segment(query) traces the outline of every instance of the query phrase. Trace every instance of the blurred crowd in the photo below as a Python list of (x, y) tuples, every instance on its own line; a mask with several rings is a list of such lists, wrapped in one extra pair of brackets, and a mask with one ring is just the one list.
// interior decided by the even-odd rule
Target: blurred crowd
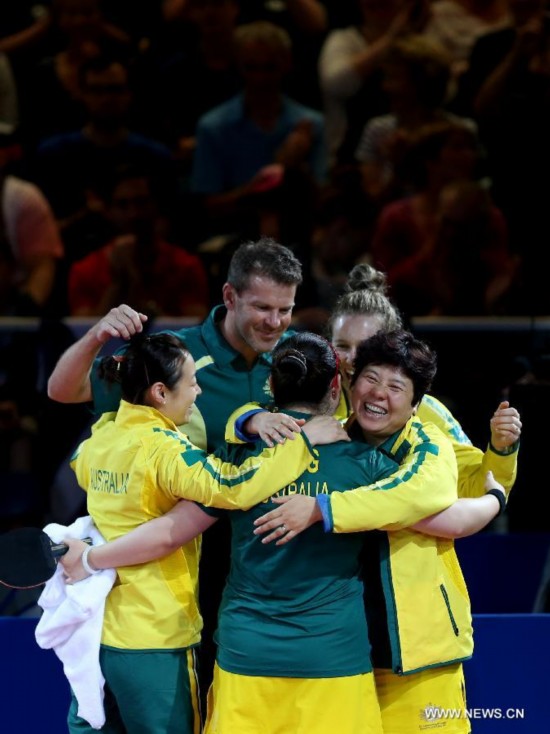
[[(57, 323), (66, 316), (98, 316), (123, 301), (154, 317), (204, 317), (219, 295), (230, 258), (238, 244), (267, 234), (291, 248), (304, 265), (305, 279), (297, 302), (297, 318), (306, 328), (321, 331), (353, 265), (366, 261), (387, 274), (391, 297), (405, 316), (542, 315), (550, 312), (546, 274), (550, 260), (550, 219), (546, 216), (547, 172), (550, 161), (550, 18), (545, 0), (161, 0), (14, 0), (0, 4), (0, 316), (38, 316), (44, 321), (37, 338), (48, 346), (40, 364), (29, 358), (29, 335), (1, 336), (0, 427), (13, 435), (1, 465), (15, 472), (25, 461), (36, 430), (32, 415), (43, 398), (38, 387), (69, 338)], [(58, 464), (48, 456), (43, 467)]]

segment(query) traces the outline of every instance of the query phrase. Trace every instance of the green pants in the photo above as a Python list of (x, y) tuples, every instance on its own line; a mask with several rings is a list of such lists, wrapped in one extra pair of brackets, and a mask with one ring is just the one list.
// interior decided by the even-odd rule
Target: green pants
[[(100, 731), (106, 734), (201, 734), (200, 710), (195, 651), (191, 649), (179, 651), (130, 651), (102, 648), (100, 652), (100, 666), (106, 681), (104, 702), (106, 722)], [(70, 734), (93, 734), (98, 731), (77, 715), (77, 702), (73, 694), (68, 716), (68, 726)]]

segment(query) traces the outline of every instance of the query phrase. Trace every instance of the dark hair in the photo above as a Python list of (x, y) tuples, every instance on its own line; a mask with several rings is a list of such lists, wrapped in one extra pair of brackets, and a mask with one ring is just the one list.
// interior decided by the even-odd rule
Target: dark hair
[(279, 55), (290, 54), (292, 46), (291, 38), (287, 31), (279, 25), (268, 21), (259, 20), (239, 25), (235, 30), (234, 35), (234, 43), (238, 54), (248, 44), (255, 43), (259, 43), (263, 46), (278, 52)]
[(344, 292), (337, 301), (329, 318), (328, 328), (331, 334), (336, 319), (341, 316), (348, 315), (359, 315), (369, 317), (379, 317), (381, 324), (381, 328), (387, 331), (402, 328), (402, 322), (401, 317), (397, 309), (387, 297), (387, 276), (382, 272), (377, 270), (367, 263), (362, 263), (355, 266), (349, 273)]
[(277, 345), (273, 351), (271, 373), (274, 402), (280, 408), (294, 404), (303, 404), (319, 406), (327, 395), (332, 382), (338, 374), (338, 358), (330, 343), (322, 337), (311, 332), (301, 332), (290, 337)]
[(410, 137), (402, 158), (403, 175), (416, 186), (423, 186), (427, 184), (429, 165), (438, 160), (442, 151), (453, 139), (458, 138), (465, 140), (477, 154), (481, 164), (484, 154), (477, 133), (468, 120), (457, 118), (437, 121), (423, 125)]
[(233, 255), (228, 269), (227, 281), (240, 293), (247, 289), (251, 277), (255, 275), (270, 279), (279, 284), (290, 285), (299, 285), (302, 281), (302, 266), (290, 249), (276, 242), (273, 238), (262, 237), (256, 242), (249, 242), (241, 244)]
[(95, 191), (102, 200), (108, 204), (112, 202), (116, 189), (122, 183), (132, 180), (145, 180), (148, 186), (151, 197), (156, 203), (159, 196), (158, 187), (159, 183), (153, 173), (144, 165), (137, 165), (130, 163), (121, 163), (105, 173), (101, 180), (94, 181)]
[(426, 343), (419, 340), (410, 332), (403, 330), (395, 330), (390, 332), (379, 332), (363, 342), (358, 346), (354, 366), (354, 372), (350, 382), (352, 386), (365, 368), (371, 365), (390, 366), (400, 369), (413, 382), (413, 405), (417, 404), (431, 387), (437, 368), (437, 360), (435, 354)]
[(386, 56), (386, 61), (397, 63), (401, 65), (406, 69), (419, 101), (433, 108), (441, 106), (445, 100), (451, 75), (451, 57), (444, 46), (439, 42), (421, 34), (409, 34), (398, 38), (390, 47)]
[(156, 382), (162, 382), (169, 389), (173, 389), (182, 375), (183, 365), (189, 354), (187, 347), (181, 339), (170, 333), (160, 333), (146, 336), (142, 333), (132, 337), (127, 348), (123, 354), (105, 357), (101, 361), (99, 367), (99, 376), (110, 383), (120, 383), (123, 399), (134, 404), (144, 404), (144, 396), (147, 388)]

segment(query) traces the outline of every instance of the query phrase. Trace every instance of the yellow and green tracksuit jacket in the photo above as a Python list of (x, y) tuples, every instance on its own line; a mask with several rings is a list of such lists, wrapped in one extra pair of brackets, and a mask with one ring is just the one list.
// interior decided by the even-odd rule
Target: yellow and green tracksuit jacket
[[(490, 447), (484, 453), (473, 446), (449, 411), (433, 397), (425, 396), (420, 405), (417, 416), (410, 419), (405, 428), (378, 448), (393, 458), (402, 466), (394, 486), (387, 482), (332, 495), (325, 513), (329, 518), (327, 529), (336, 532), (352, 532), (383, 528), (391, 532), (373, 533), (364, 556), (366, 570), (364, 575), (366, 608), (372, 637), (374, 664), (379, 667), (391, 667), (396, 673), (408, 673), (469, 658), (473, 650), (470, 601), (452, 541), (426, 536), (406, 528), (421, 519), (449, 506), (456, 498), (456, 468), (458, 468), (458, 496), (483, 496), (486, 471), (490, 469), (509, 492), (515, 479), (517, 464), (517, 446), (509, 453), (499, 453)], [(235, 420), (258, 409), (258, 405), (249, 404), (233, 414), (227, 424), (226, 440), (235, 440), (231, 430)], [(364, 490), (382, 489), (390, 491), (376, 492)], [(422, 423), (428, 416), (433, 422)]]
[(424, 535), (407, 528), (431, 513), (435, 498), (446, 496), (451, 504), (456, 496), (456, 461), (453, 448), (447, 437), (433, 424), (423, 424), (414, 416), (403, 429), (377, 448), (398, 461), (401, 469), (393, 476), (394, 484), (377, 483), (364, 488), (331, 495), (328, 499), (329, 524), (334, 532), (351, 532), (381, 528), (387, 532), (374, 532), (367, 538), (364, 559), (365, 604), (373, 649), (374, 667), (390, 667), (397, 673), (409, 673), (466, 659), (471, 656), (473, 648), (472, 625), (469, 599), (452, 541)]
[[(116, 415), (106, 414), (93, 427), (91, 436), (80, 444), (70, 462), (79, 484), (87, 493), (88, 512), (105, 538), (111, 541), (143, 523), (169, 511), (181, 497), (198, 501), (206, 505), (229, 509), (247, 509), (277, 492), (281, 485), (293, 481), (317, 458), (306, 440), (290, 441), (271, 450), (260, 444), (252, 456), (249, 451), (234, 455), (230, 464), (197, 448), (173, 423), (155, 409), (122, 401)], [(197, 602), (197, 587), (200, 540), (196, 539), (163, 559), (135, 566), (119, 568), (116, 582), (106, 601), (102, 642), (109, 646), (126, 649), (179, 649), (198, 643), (202, 624)]]
[[(473, 653), (473, 642), (470, 600), (452, 540), (430, 537), (404, 527), (416, 523), (411, 514), (410, 522), (390, 524), (383, 529), (391, 532), (372, 533), (367, 539), (363, 556), (364, 566), (365, 601), (375, 667), (391, 668), (395, 673), (406, 674), (467, 659)], [(398, 510), (402, 501), (411, 501), (414, 510), (419, 496), (441, 491), (438, 485), (441, 480), (437, 473), (413, 471), (417, 461), (417, 452), (425, 443), (424, 433), (428, 432), (436, 445), (442, 448), (442, 442), (429, 427), (437, 426), (450, 444), (454, 452), (458, 470), (458, 497), (478, 497), (485, 493), (484, 485), (486, 472), (490, 469), (509, 492), (515, 480), (517, 468), (517, 445), (508, 452), (498, 453), (490, 445), (485, 453), (474, 447), (450, 412), (432, 396), (424, 396), (416, 415), (408, 423), (404, 430), (377, 447), (397, 460), (408, 480), (402, 488), (401, 496), (394, 496), (394, 490), (387, 492), (386, 505)], [(335, 532), (351, 532), (380, 527), (379, 506), (371, 494), (353, 491), (330, 497), (330, 521)]]
[[(457, 464), (452, 444), (436, 425), (422, 423), (413, 416), (402, 430), (386, 441), (377, 449), (394, 459), (400, 468), (389, 477), (371, 485), (316, 498), (329, 522), (324, 525), (326, 530), (342, 533), (381, 529), (389, 531), (369, 534), (374, 545), (365, 556), (367, 571), (364, 576), (366, 608), (375, 665), (381, 665), (379, 646), (386, 652), (388, 633), (394, 651), (393, 666), (397, 672), (411, 672), (419, 668), (465, 658), (471, 654), (472, 632), (468, 595), (454, 553), (452, 542), (439, 540), (407, 529), (423, 518), (445, 509), (457, 500)], [(355, 440), (364, 441), (361, 431), (352, 426), (349, 435)], [(230, 419), (227, 426), (226, 438), (235, 440)], [(238, 410), (231, 418), (242, 418)], [(252, 413), (254, 406), (248, 405), (247, 410)], [(458, 624), (460, 633), (454, 633)]]

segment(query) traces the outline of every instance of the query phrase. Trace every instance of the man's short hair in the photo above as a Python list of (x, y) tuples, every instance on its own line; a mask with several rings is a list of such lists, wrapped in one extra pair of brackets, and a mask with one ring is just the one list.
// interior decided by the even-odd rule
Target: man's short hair
[(278, 284), (299, 286), (302, 281), (302, 266), (290, 249), (278, 243), (273, 238), (263, 237), (256, 242), (249, 242), (241, 244), (234, 253), (229, 266), (227, 280), (235, 289), (239, 293), (247, 289), (251, 276), (260, 276), (271, 280)]
[(288, 54), (291, 52), (292, 42), (289, 34), (281, 27), (268, 21), (259, 20), (239, 25), (235, 30), (234, 35), (234, 41), (238, 53), (242, 48), (251, 43), (260, 43), (282, 54)]

